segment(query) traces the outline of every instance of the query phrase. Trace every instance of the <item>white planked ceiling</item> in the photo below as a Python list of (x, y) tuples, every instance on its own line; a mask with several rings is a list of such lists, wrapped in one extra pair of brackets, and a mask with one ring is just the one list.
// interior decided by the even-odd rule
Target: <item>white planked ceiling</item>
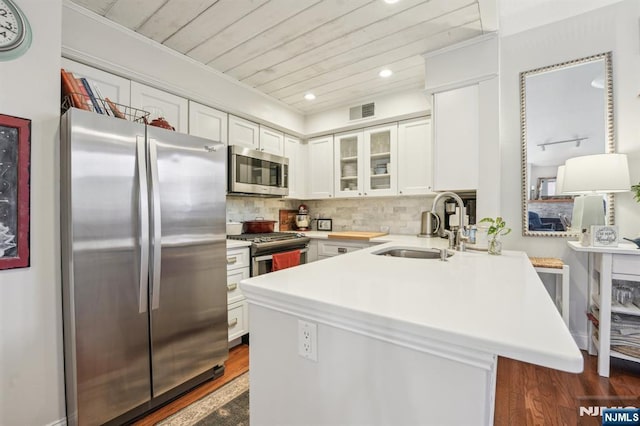
[[(209, 66), (275, 98), (306, 114), (318, 112), (395, 91), (424, 87), (424, 65), (420, 54), (438, 49), (495, 30), (495, 0), (400, 0), (392, 5), (380, 0), (72, 0), (77, 4)], [(395, 74), (383, 80), (377, 73), (384, 68), (390, 68)], [(313, 102), (303, 99), (306, 92), (312, 92), (317, 96)]]

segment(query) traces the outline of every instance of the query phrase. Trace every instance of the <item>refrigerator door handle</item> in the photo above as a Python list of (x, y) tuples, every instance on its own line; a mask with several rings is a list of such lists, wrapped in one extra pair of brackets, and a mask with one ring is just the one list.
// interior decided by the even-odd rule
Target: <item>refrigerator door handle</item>
[(204, 145), (204, 149), (209, 152), (215, 152), (224, 147), (226, 145), (225, 144), (221, 142), (216, 141), (212, 144), (208, 145)]
[(148, 289), (149, 267), (149, 232), (148, 195), (146, 165), (145, 139), (144, 136), (138, 136), (136, 142), (136, 149), (138, 180), (139, 188), (138, 192), (139, 202), (139, 207), (138, 211), (139, 215), (140, 231), (140, 259), (139, 292), (139, 313), (147, 312), (148, 308)]
[(152, 241), (153, 258), (152, 281), (152, 310), (159, 309), (160, 293), (161, 269), (161, 217), (158, 168), (158, 161), (156, 140), (149, 138), (149, 152), (151, 179), (151, 188), (153, 215), (152, 228), (153, 226)]

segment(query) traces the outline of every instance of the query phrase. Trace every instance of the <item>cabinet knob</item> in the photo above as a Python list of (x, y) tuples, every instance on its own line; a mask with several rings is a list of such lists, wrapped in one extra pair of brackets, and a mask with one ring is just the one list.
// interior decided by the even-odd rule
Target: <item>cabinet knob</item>
[(359, 193), (357, 194), (360, 196), (363, 194)]
[(401, 194), (404, 192), (400, 191), (398, 192)]
[(228, 328), (232, 328), (238, 324), (238, 320), (239, 319), (235, 318), (228, 322)]
[(237, 261), (237, 257), (233, 256), (235, 257), (228, 257), (227, 260), (227, 264), (230, 265), (235, 264)]
[(231, 284), (227, 284), (228, 292), (231, 292), (237, 289), (238, 285), (238, 283), (229, 283)]

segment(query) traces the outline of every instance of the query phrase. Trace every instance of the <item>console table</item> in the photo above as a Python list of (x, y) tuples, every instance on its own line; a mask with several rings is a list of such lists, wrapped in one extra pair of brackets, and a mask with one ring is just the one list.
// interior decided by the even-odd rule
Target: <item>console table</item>
[(615, 313), (640, 317), (640, 308), (632, 303), (623, 305), (612, 300), (612, 291), (613, 281), (619, 280), (635, 283), (640, 287), (640, 250), (635, 245), (628, 243), (621, 243), (616, 247), (604, 247), (582, 246), (578, 241), (569, 241), (568, 244), (571, 249), (580, 252), (585, 252), (589, 254), (588, 305), (590, 309), (594, 306), (598, 309), (597, 318), (600, 325), (596, 328), (590, 320), (588, 324), (589, 346), (589, 354), (598, 356), (598, 375), (608, 377), (610, 369), (610, 356), (640, 363), (640, 356), (631, 356), (611, 349), (611, 314)]

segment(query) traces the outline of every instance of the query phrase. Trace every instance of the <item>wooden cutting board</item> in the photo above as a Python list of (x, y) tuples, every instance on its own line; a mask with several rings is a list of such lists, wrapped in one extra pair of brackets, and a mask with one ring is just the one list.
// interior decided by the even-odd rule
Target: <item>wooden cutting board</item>
[(343, 232), (333, 232), (328, 234), (328, 238), (333, 239), (341, 239), (364, 240), (369, 240), (372, 238), (383, 236), (389, 234), (386, 232), (376, 232), (354, 231), (347, 231)]

